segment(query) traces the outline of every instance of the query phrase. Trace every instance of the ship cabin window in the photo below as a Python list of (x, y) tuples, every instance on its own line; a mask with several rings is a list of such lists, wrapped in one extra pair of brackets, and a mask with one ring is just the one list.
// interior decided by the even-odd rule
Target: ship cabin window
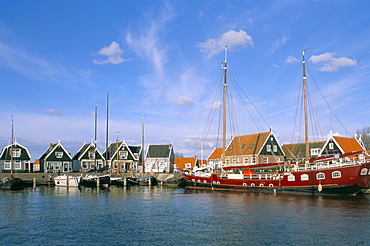
[(306, 174), (302, 174), (301, 177), (301, 181), (305, 181), (309, 180), (309, 176)]
[(363, 170), (362, 168), (360, 174), (362, 175), (366, 175), (368, 170), (367, 168), (363, 168)]
[(317, 173), (316, 176), (317, 180), (325, 179), (325, 174), (323, 173)]
[(63, 152), (57, 151), (59, 152), (55, 152), (56, 159), (57, 158), (62, 158), (63, 156)]
[(288, 181), (295, 181), (295, 176), (292, 174), (291, 173), (288, 177)]
[(341, 172), (339, 171), (335, 171), (333, 172), (332, 173), (332, 178), (340, 178), (341, 176)]
[(329, 143), (329, 148), (330, 150), (334, 149), (334, 143)]
[(277, 152), (277, 145), (273, 145), (273, 152)]
[(266, 145), (266, 148), (267, 152), (271, 152), (271, 145)]
[(19, 149), (13, 149), (13, 150), (12, 154), (13, 152), (12, 157), (20, 157), (21, 155), (21, 150)]
[(247, 159), (249, 158), (243, 158), (243, 163), (246, 164), (247, 164), (249, 160)]
[(263, 160), (264, 163), (268, 163), (268, 157), (264, 157)]
[(254, 164), (256, 164), (256, 157), (252, 157), (251, 159), (251, 163)]

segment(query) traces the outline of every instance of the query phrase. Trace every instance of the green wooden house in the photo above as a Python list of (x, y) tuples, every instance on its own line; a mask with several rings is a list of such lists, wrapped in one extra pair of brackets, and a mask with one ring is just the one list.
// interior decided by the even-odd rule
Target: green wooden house
[(105, 159), (104, 157), (96, 147), (93, 143), (89, 143), (81, 146), (81, 147), (73, 158), (73, 166), (78, 166), (80, 172), (86, 172), (90, 171), (101, 170), (105, 165)]
[(135, 172), (139, 170), (139, 159), (142, 150), (141, 146), (129, 146), (124, 142), (116, 142), (110, 144), (106, 150), (103, 155), (106, 161), (106, 164), (111, 171), (117, 173), (130, 171)]
[(49, 147), (45, 152), (40, 158), (40, 171), (43, 172), (54, 172), (59, 173), (76, 172), (80, 171), (78, 166), (73, 166), (72, 159), (71, 155), (66, 150), (59, 141), (58, 143), (54, 144), (51, 143)]
[(7, 173), (13, 172), (16, 173), (32, 172), (32, 168), (30, 162), (31, 156), (27, 148), (23, 146), (16, 142), (12, 143), (14, 144), (9, 145), (2, 149), (0, 156), (0, 172)]

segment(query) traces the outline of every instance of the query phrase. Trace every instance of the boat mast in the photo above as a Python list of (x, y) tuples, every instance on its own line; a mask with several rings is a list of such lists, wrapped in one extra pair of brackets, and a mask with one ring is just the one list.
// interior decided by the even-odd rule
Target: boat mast
[(141, 149), (142, 147), (141, 154), (141, 164), (143, 169), (143, 173), (145, 173), (145, 156), (144, 141), (144, 133), (145, 135), (144, 128), (145, 130), (144, 125), (145, 121), (144, 123), (145, 114), (143, 117), (142, 115), (142, 138)]
[(11, 146), (10, 150), (11, 148), (10, 155), (10, 169), (11, 177), (15, 177), (13, 175), (13, 150), (14, 136), (14, 132), (13, 119), (13, 115), (11, 115), (12, 120), (11, 129)]
[[(106, 150), (108, 150), (108, 140), (109, 124), (108, 125), (109, 117), (109, 93), (107, 93), (107, 101), (106, 116), (106, 140), (105, 142)], [(108, 151), (107, 152), (108, 154)]]
[(303, 50), (303, 59), (302, 63), (303, 69), (303, 84), (304, 102), (304, 109), (305, 127), (305, 154), (306, 162), (309, 158), (309, 147), (308, 128), (308, 113), (307, 92), (306, 73), (306, 65), (304, 56), (306, 50)]
[(223, 156), (222, 157), (222, 163), (225, 164), (225, 160), (226, 142), (226, 113), (227, 109), (226, 111), (227, 104), (226, 106), (227, 100), (226, 96), (227, 92), (227, 48), (229, 47), (225, 46), (225, 60), (222, 66), (223, 74), (223, 114), (222, 141)]

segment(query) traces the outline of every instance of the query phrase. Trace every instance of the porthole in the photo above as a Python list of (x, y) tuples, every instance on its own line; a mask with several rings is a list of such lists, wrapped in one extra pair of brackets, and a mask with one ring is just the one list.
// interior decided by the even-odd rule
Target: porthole
[(192, 182), (195, 182), (195, 179), (192, 179)]
[(216, 181), (213, 181), (213, 184), (216, 184)]
[(251, 183), (251, 186), (254, 187), (256, 185), (253, 183)]
[(269, 184), (269, 187), (273, 187), (274, 185), (273, 184)]
[(265, 185), (261, 183), (259, 186), (262, 187)]
[(243, 183), (243, 186), (246, 186), (246, 183)]
[(341, 178), (341, 172), (339, 171), (336, 171), (332, 172), (332, 178)]
[(325, 179), (325, 174), (323, 173), (317, 173), (316, 175), (316, 179), (319, 180)]
[(207, 183), (206, 179), (205, 181), (204, 179), (203, 183)]
[(199, 179), (196, 181), (199, 183), (202, 181)]
[(366, 175), (368, 171), (368, 169), (367, 168), (363, 168), (362, 170), (361, 168), (361, 173), (360, 174), (362, 175)]
[(217, 184), (220, 184), (219, 180), (218, 182), (217, 180)]

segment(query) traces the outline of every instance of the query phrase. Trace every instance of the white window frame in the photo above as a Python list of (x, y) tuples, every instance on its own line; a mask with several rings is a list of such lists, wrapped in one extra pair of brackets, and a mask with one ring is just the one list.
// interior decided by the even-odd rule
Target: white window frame
[(56, 158), (62, 158), (63, 156), (63, 152), (61, 151), (56, 151), (55, 154)]
[(256, 159), (258, 158), (254, 157), (251, 157), (251, 164), (256, 164)]
[(88, 154), (89, 159), (95, 159), (96, 154), (94, 150), (94, 152), (92, 151), (91, 150)]
[(11, 169), (11, 165), (10, 161), (4, 161), (4, 169)]
[(307, 174), (302, 174), (301, 177), (301, 181), (308, 181), (309, 179), (309, 175)]
[(268, 163), (268, 157), (263, 157), (263, 161), (264, 163)]
[(334, 143), (329, 143), (329, 149), (332, 150), (334, 149)]
[(243, 157), (243, 162), (244, 164), (248, 164), (249, 159), (247, 158), (249, 157), (245, 157), (244, 159)]
[(289, 174), (291, 175), (288, 175), (288, 181), (295, 181), (295, 176), (293, 174)]
[(321, 173), (323, 172), (319, 173), (316, 174), (316, 178), (317, 180), (321, 180), (325, 179), (325, 173)]
[(128, 158), (128, 151), (119, 151), (119, 159), (122, 159), (120, 160), (124, 159), (124, 160)]
[(273, 152), (277, 152), (278, 150), (277, 145), (273, 145)]
[(267, 152), (271, 152), (271, 145), (266, 145), (266, 150)]
[(21, 155), (21, 149), (13, 149), (12, 152), (12, 157), (20, 157)]
[(332, 178), (341, 178), (341, 172), (339, 171), (333, 171), (332, 174)]

